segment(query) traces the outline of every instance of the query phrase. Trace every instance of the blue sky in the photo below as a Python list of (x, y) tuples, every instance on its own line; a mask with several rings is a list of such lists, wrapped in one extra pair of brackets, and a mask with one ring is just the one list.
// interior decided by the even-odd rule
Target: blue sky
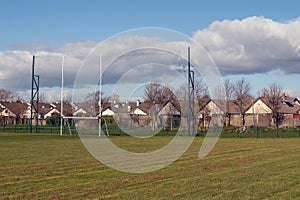
[(264, 0), (266, 1), (258, 0), (250, 1), (232, 0), (220, 1), (216, 0), (206, 1), (179, 1), (163, 0), (141, 1), (137, 0), (127, 1), (117, 0), (103, 1), (91, 0), (86, 1), (58, 0), (45, 1), (33, 0), (21, 1), (17, 0), (1, 1), (0, 23), (2, 28), (0, 40), (0, 49), (5, 50), (15, 48), (19, 45), (33, 45), (39, 43), (46, 43), (50, 45), (60, 45), (70, 41), (85, 40), (93, 40), (100, 41), (112, 35), (128, 29), (148, 26), (163, 27), (173, 29), (184, 33), (190, 36), (197, 30), (205, 28), (213, 21), (227, 19), (242, 19), (249, 16), (263, 16), (278, 21), (285, 21), (299, 17), (299, 12), (300, 2), (296, 0), (278, 1)]
[[(42, 50), (47, 51), (59, 48), (67, 44), (74, 43), (81, 41), (87, 41), (100, 42), (113, 35), (126, 30), (134, 28), (147, 27), (160, 27), (173, 29), (189, 36), (193, 37), (197, 31), (202, 31), (207, 29), (213, 23), (217, 21), (230, 20), (228, 21), (241, 20), (254, 16), (260, 16), (279, 23), (285, 23), (300, 18), (299, 10), (300, 2), (296, 0), (278, 1), (259, 0), (249, 1), (230, 0), (224, 1), (174, 1), (168, 0), (160, 1), (156, 0), (148, 1), (140, 1), (136, 0), (128, 1), (115, 0), (107, 1), (79, 1), (65, 0), (61, 1), (57, 0), (42, 1), (34, 0), (20, 1), (16, 0), (6, 1), (2, 0), (0, 10), (0, 23), (1, 27), (0, 40), (0, 53), (13, 50), (28, 51)], [(298, 72), (284, 72), (276, 70), (272, 71), (260, 71), (258, 66), (250, 72), (242, 73), (238, 71), (226, 75), (234, 80), (244, 77), (252, 81), (254, 93), (262, 87), (273, 82), (279, 82), (286, 89), (295, 95), (300, 96), (300, 90), (297, 85), (298, 81), (300, 77)], [(5, 85), (3, 81), (0, 84)], [(253, 70), (257, 70), (256, 74)]]

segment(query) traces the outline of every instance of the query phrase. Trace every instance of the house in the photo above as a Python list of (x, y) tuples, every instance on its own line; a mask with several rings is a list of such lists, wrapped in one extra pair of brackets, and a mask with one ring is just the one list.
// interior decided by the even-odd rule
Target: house
[(135, 123), (131, 122), (133, 121), (131, 118), (131, 112), (132, 110), (130, 105), (134, 104), (126, 102), (124, 103), (119, 103), (113, 102), (115, 103), (109, 102), (102, 107), (104, 107), (101, 115), (105, 117), (106, 116), (113, 116), (114, 118), (114, 119), (120, 128), (126, 128), (130, 127)]
[[(60, 115), (58, 110), (55, 109), (55, 105), (50, 103), (41, 103), (43, 102), (39, 103), (37, 109), (38, 113), (38, 117), (33, 109), (32, 116), (32, 124), (35, 125), (36, 123), (36, 117), (37, 117), (39, 125), (46, 125), (46, 119), (50, 117), (55, 113), (58, 115)], [(29, 103), (27, 103), (26, 116), (28, 119), (28, 124), (30, 123), (31, 111), (31, 104)]]
[(73, 113), (73, 116), (80, 116), (81, 117), (87, 115), (87, 111), (82, 108), (78, 108), (78, 106)]
[[(3, 124), (30, 124), (31, 110), (31, 104), (29, 103), (25, 103), (18, 101), (16, 102), (1, 102), (0, 105), (1, 109), (0, 116), (0, 123)], [(55, 105), (50, 103), (39, 103), (38, 108), (37, 106), (38, 111), (38, 115), (37, 117), (40, 125), (46, 125), (46, 119), (51, 116), (55, 113), (59, 115), (61, 115), (60, 114), (59, 110), (57, 110)], [(36, 113), (32, 111), (32, 123), (36, 125)]]
[(104, 108), (102, 112), (101, 111), (101, 116), (114, 116), (115, 115), (115, 111), (112, 110), (110, 106), (105, 108)]
[(0, 102), (0, 106), (1, 110), (0, 115), (0, 124), (29, 124), (29, 119), (27, 109), (28, 111), (28, 104), (20, 101), (16, 101), (18, 102)]
[(167, 101), (163, 106), (158, 113), (159, 120), (160, 120), (159, 124), (165, 128), (170, 128), (170, 130), (173, 130), (175, 128), (179, 128), (179, 127), (181, 120), (181, 116), (180, 105), (172, 102), (171, 101)]
[[(74, 109), (72, 104), (68, 102), (63, 102), (63, 108), (61, 104), (62, 103), (57, 103), (51, 104), (55, 106), (54, 108), (59, 111), (60, 115), (61, 113), (63, 117), (72, 117), (73, 115), (73, 111)], [(63, 112), (60, 110), (63, 109)]]
[[(46, 103), (40, 102), (38, 105), (38, 120), (40, 125), (46, 125), (47, 123), (47, 119), (50, 117), (55, 116), (60, 118), (61, 116), (66, 117), (72, 117), (73, 115), (73, 105), (70, 103), (64, 103), (63, 106), (63, 115), (61, 112), (61, 103)], [(36, 124), (36, 120), (34, 120), (36, 116), (36, 113), (33, 113), (33, 119), (32, 123), (35, 124)], [(30, 103), (28, 103), (29, 109), (29, 113), (30, 111)], [(73, 120), (69, 120), (71, 124), (71, 122)]]
[[(261, 97), (257, 98), (255, 102), (254, 101), (245, 112), (246, 115), (248, 120), (246, 120), (248, 125), (249, 126), (253, 125), (254, 126), (261, 126), (270, 127), (275, 125), (277, 120), (277, 122), (279, 127), (291, 127), (298, 126), (300, 125), (300, 121), (299, 120), (295, 120), (294, 116), (295, 114), (299, 114), (300, 110), (300, 101), (296, 98), (292, 98), (285, 96), (287, 95), (282, 95), (281, 98), (279, 106), (278, 104), (278, 109), (274, 110), (272, 110), (272, 106), (268, 104), (269, 100), (267, 98), (263, 97)], [(274, 115), (276, 116), (278, 117), (274, 117)]]
[(241, 105), (239, 101), (235, 100), (225, 101), (217, 100), (219, 101), (210, 99), (200, 110), (199, 114), (200, 122), (200, 126), (207, 128), (212, 120), (212, 115), (219, 115), (219, 119), (213, 123), (221, 124), (223, 120), (222, 120), (221, 116), (226, 116), (224, 125), (229, 126), (234, 126), (241, 127), (242, 125), (249, 126), (270, 126), (271, 122), (271, 115), (272, 111), (270, 107), (267, 105), (266, 100), (261, 97), (256, 99), (250, 98)]
[(293, 105), (300, 105), (300, 100), (297, 98), (290, 97), (285, 94), (284, 93), (281, 97), (281, 102), (284, 103), (291, 103)]
[[(241, 106), (238, 100), (231, 100), (226, 103), (228, 108), (224, 109), (224, 102), (210, 99), (199, 111), (199, 127), (207, 128), (211, 122), (213, 115), (224, 115), (226, 112), (226, 119), (225, 126), (236, 126), (240, 127), (243, 123), (247, 127), (251, 126), (255, 126), (268, 127), (274, 126), (275, 122), (274, 113), (268, 99), (264, 97), (255, 98), (250, 98)], [(279, 109), (277, 112), (278, 119), (277, 117), (279, 127), (291, 127), (300, 126), (300, 101), (296, 98), (291, 98), (283, 95), (280, 102)]]
[(130, 113), (131, 118), (133, 121), (135, 123), (140, 126), (144, 126), (153, 125), (151, 126), (157, 127), (158, 120), (155, 114), (156, 113), (160, 110), (157, 110), (159, 106), (158, 104), (154, 104), (153, 106), (153, 103), (149, 101), (146, 101), (142, 102), (138, 101), (134, 104), (133, 102), (129, 103)]
[[(47, 120), (48, 118), (54, 116), (52, 115), (60, 116), (60, 111), (57, 109), (55, 104), (49, 103), (39, 103), (38, 109), (39, 115), (38, 117), (40, 125), (45, 125), (47, 124)], [(33, 124), (35, 124), (35, 122), (33, 119)]]
[(143, 107), (144, 108), (140, 107), (135, 107), (131, 112), (132, 115), (145, 116), (147, 116), (149, 113), (149, 108)]
[(209, 99), (205, 105), (204, 103), (204, 106), (200, 108), (198, 114), (197, 113), (199, 119), (198, 128), (202, 128), (201, 127), (206, 129), (209, 127), (210, 123), (213, 123), (214, 125), (223, 126), (224, 121), (224, 117), (226, 114), (226, 102), (222, 100), (217, 100)]
[[(226, 108), (227, 110), (225, 122), (226, 127), (227, 126), (236, 126), (240, 127), (242, 125), (243, 117), (243, 112), (245, 108), (245, 104), (243, 107), (240, 107), (239, 102), (236, 100), (229, 100), (227, 104), (228, 107)], [(242, 108), (242, 112), (241, 110)]]
[(299, 116), (300, 112), (300, 104), (298, 99), (296, 98), (290, 98), (284, 97), (281, 102), (279, 109), (278, 114), (280, 118), (278, 119), (280, 120), (279, 127), (295, 127), (300, 126), (300, 119), (297, 117), (294, 116)]
[[(60, 103), (46, 103), (40, 102), (38, 106), (38, 116), (39, 124), (45, 125), (48, 118), (56, 115), (66, 117), (72, 116), (93, 117), (100, 116), (97, 113), (101, 112), (101, 116), (113, 116), (119, 126), (127, 127), (138, 126), (146, 126), (156, 128), (161, 128), (161, 127), (173, 129), (179, 128), (179, 124), (183, 129), (188, 125), (187, 112), (187, 106), (186, 102), (182, 103), (168, 101), (162, 105), (147, 101), (127, 102), (117, 103), (105, 102), (101, 105), (103, 109), (93, 102), (85, 102), (76, 104), (72, 103), (64, 103), (62, 112)], [(299, 99), (282, 95), (280, 101), (279, 107), (275, 112), (270, 104), (270, 100), (264, 97), (255, 98), (249, 98), (242, 106), (238, 100), (232, 100), (228, 101), (212, 99), (206, 99), (206, 103), (202, 102), (202, 107), (198, 109), (199, 104), (195, 103), (195, 114), (194, 121), (198, 128), (208, 128), (211, 124), (219, 126), (223, 125), (228, 126), (235, 126), (240, 127), (244, 125), (248, 127), (253, 126), (270, 127), (277, 123), (281, 127), (293, 127), (300, 126), (300, 103)], [(0, 102), (0, 124), (29, 124), (31, 115), (31, 107), (30, 103), (25, 103), (19, 101), (15, 102)], [(33, 120), (37, 114), (33, 112)], [(32, 123), (35, 124), (35, 119)]]
[[(83, 102), (79, 103), (73, 103), (69, 105), (67, 111), (66, 116), (86, 117), (93, 117), (97, 116), (97, 113), (99, 113), (98, 107), (96, 107), (95, 103), (91, 102)], [(72, 111), (72, 115), (71, 113)]]
[(272, 110), (268, 103), (267, 99), (263, 97), (260, 97), (256, 99), (245, 109), (244, 114), (245, 112), (245, 125), (248, 126), (255, 126), (268, 127), (272, 125)]

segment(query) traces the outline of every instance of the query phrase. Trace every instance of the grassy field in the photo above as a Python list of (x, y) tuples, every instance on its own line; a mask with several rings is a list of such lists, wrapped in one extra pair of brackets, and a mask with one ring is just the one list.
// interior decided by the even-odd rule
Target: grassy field
[[(194, 142), (187, 152), (178, 160), (166, 168), (154, 172), (143, 174), (132, 174), (120, 172), (109, 168), (94, 159), (86, 150), (78, 137), (48, 135), (4, 133), (0, 133), (0, 169), (1, 173), (0, 180), (0, 194), (2, 199), (300, 199), (300, 138), (221, 138), (209, 156), (202, 160), (197, 157), (203, 138), (197, 136)], [(111, 140), (123, 148), (138, 152), (157, 149), (170, 141), (171, 137), (155, 137), (144, 140), (121, 136), (123, 137), (112, 137)]]

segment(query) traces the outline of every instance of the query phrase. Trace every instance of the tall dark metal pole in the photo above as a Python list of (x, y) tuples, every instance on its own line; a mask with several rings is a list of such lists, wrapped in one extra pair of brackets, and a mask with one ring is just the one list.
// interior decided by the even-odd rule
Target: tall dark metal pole
[(35, 126), (36, 124), (35, 128), (37, 133), (38, 131), (39, 115), (39, 75), (35, 75), (34, 78), (35, 78), (34, 80), (36, 88), (35, 87), (36, 91), (36, 103), (35, 112), (36, 112), (35, 119), (36, 123)]
[(33, 102), (34, 86), (34, 72), (35, 60), (35, 56), (33, 55), (32, 67), (32, 71), (31, 84), (31, 95), (30, 110), (30, 133), (32, 133), (32, 128), (33, 112)]
[(190, 78), (191, 84), (191, 106), (190, 110), (191, 108), (191, 112), (192, 128), (192, 135), (196, 134), (195, 133), (195, 117), (194, 108), (195, 110), (194, 102), (195, 104), (194, 97), (195, 99), (194, 94), (194, 71), (191, 71), (190, 76), (192, 77)]
[(190, 125), (191, 115), (190, 117), (191, 113), (191, 109), (190, 111), (191, 106), (190, 105), (191, 101), (190, 90), (190, 81), (191, 81), (190, 77), (191, 79), (190, 74), (190, 47), (188, 47), (188, 109), (187, 118), (188, 132), (188, 136), (190, 136), (190, 134), (191, 126), (190, 128), (191, 123)]
[[(31, 86), (31, 93), (30, 110), (30, 133), (32, 133), (32, 131), (33, 119), (35, 118), (36, 124), (36, 133), (38, 130), (38, 118), (39, 113), (38, 109), (39, 105), (39, 75), (35, 75), (35, 56), (33, 55), (32, 69)], [(34, 116), (32, 115), (35, 115), (35, 117)]]
[(188, 47), (188, 115), (187, 119), (188, 123), (188, 135), (194, 135), (195, 133), (195, 125), (194, 100), (195, 96), (194, 98), (194, 71), (191, 70), (190, 52), (190, 47)]

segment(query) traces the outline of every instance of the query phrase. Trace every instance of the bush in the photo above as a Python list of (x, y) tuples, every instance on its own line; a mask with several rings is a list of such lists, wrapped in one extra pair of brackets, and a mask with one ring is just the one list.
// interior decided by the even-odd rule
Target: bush
[(46, 120), (46, 125), (51, 126), (60, 126), (60, 120), (61, 118), (59, 114), (52, 114), (52, 116), (48, 117)]

